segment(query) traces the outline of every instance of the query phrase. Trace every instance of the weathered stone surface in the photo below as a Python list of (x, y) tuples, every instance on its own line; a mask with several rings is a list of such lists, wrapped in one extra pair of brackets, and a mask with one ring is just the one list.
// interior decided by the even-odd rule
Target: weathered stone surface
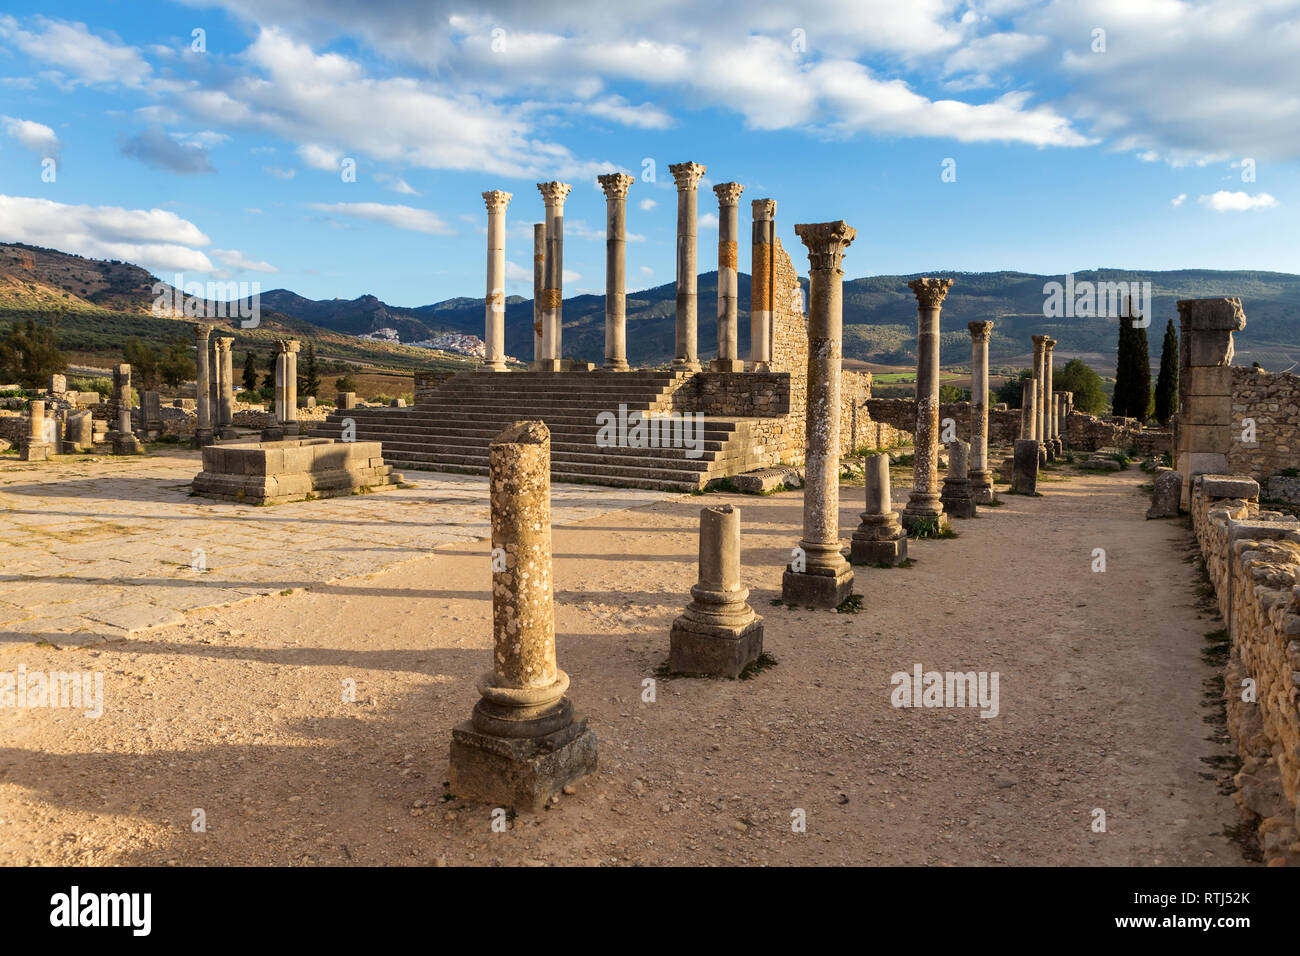
[(1152, 504), (1146, 514), (1146, 518), (1176, 517), (1179, 513), (1179, 504), (1183, 480), (1180, 474), (1170, 469), (1162, 468), (1157, 471), (1153, 480), (1153, 489)]
[(899, 564), (907, 558), (907, 533), (892, 505), (888, 453), (867, 456), (864, 467), (865, 507), (860, 524), (853, 534), (850, 547), (850, 561), (857, 565)]
[(612, 371), (627, 371), (630, 367), (627, 359), (626, 336), (626, 288), (625, 283), (627, 230), (626, 225), (626, 202), (629, 189), (635, 181), (635, 177), (622, 173), (609, 173), (597, 176), (597, 180), (605, 194), (607, 219), (606, 242), (605, 358), (603, 367)]
[(941, 499), (945, 514), (958, 518), (971, 518), (976, 516), (976, 506), (968, 474), (969, 446), (965, 441), (958, 439), (947, 444), (949, 459), (949, 466), (943, 484)]
[(486, 371), (505, 372), (505, 334), (504, 330), (506, 257), (505, 250), (506, 226), (506, 211), (513, 194), (499, 190), (482, 192), (488, 214), (486, 287), (485, 294), (485, 359), (482, 369)]
[(339, 442), (322, 438), (301, 438), (267, 442), (249, 442), (207, 446), (203, 450), (203, 470), (194, 478), (192, 489), (196, 494), (232, 501), (255, 504), (272, 504), (302, 500), (310, 496), (322, 498), (396, 488), (403, 478), (382, 461), (382, 445), (378, 442)]
[(946, 523), (940, 493), (938, 477), (939, 430), (939, 341), (941, 304), (954, 283), (950, 278), (926, 278), (914, 279), (908, 283), (918, 302), (918, 350), (916, 387), (917, 411), (914, 451), (914, 481), (908, 503), (902, 513), (902, 522), (909, 532), (932, 525), (941, 526)]
[(1033, 439), (1020, 439), (1015, 442), (1013, 456), (1012, 491), (1017, 494), (1030, 495), (1035, 494), (1039, 466), (1040, 452), (1039, 443)]
[(801, 487), (804, 483), (802, 470), (791, 467), (771, 467), (757, 470), (738, 475), (731, 479), (737, 490), (748, 493), (768, 493), (780, 487), (789, 489)]

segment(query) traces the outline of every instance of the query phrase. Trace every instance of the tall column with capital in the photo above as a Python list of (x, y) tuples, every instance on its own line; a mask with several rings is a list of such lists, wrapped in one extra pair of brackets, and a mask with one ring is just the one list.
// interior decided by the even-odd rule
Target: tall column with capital
[(210, 374), (210, 354), (209, 337), (211, 333), (211, 326), (207, 325), (194, 325), (196, 372), (196, 426), (193, 442), (194, 447), (200, 448), (213, 443), (214, 438), (213, 433)]
[(1049, 458), (1053, 459), (1060, 457), (1062, 451), (1055, 412), (1053, 380), (1054, 376), (1054, 350), (1057, 344), (1056, 340), (1048, 338), (1045, 344), (1045, 350), (1044, 371), (1045, 375), (1044, 388), (1046, 436), (1049, 453)]
[(700, 367), (698, 356), (697, 268), (697, 186), (708, 167), (692, 162), (669, 165), (678, 190), (677, 229), (677, 260), (675, 357), (671, 364), (674, 369), (698, 371)]
[(536, 371), (545, 357), (543, 332), (545, 317), (543, 306), (545, 283), (546, 239), (546, 227), (544, 223), (534, 223), (534, 252), (533, 256), (534, 270), (533, 320), (534, 340), (534, 350), (531, 368)]
[(545, 371), (561, 371), (562, 339), (563, 237), (563, 209), (565, 201), (572, 189), (571, 185), (555, 181), (537, 184), (544, 201), (546, 210), (546, 242), (545, 287), (543, 291), (543, 358), (538, 364), (539, 369)]
[(908, 283), (918, 302), (918, 353), (916, 385), (917, 419), (914, 443), (914, 479), (909, 501), (902, 513), (902, 522), (911, 534), (937, 531), (946, 524), (938, 482), (939, 432), (940, 314), (942, 302), (953, 284), (953, 279), (927, 277), (913, 280)]
[(806, 418), (805, 486), (803, 501), (803, 535), (783, 576), (782, 599), (790, 605), (835, 608), (851, 595), (855, 575), (840, 549), (839, 516), (840, 392), (842, 335), (842, 263), (844, 251), (856, 237), (856, 230), (841, 221), (795, 225), (795, 231), (808, 249), (810, 264), (810, 293), (808, 323), (808, 361)]
[(485, 359), (482, 371), (506, 372), (504, 338), (505, 294), (505, 225), (506, 209), (513, 194), (499, 190), (481, 193), (487, 208), (488, 220), (485, 304)]
[(233, 368), (232, 347), (235, 339), (231, 337), (219, 337), (214, 340), (217, 378), (217, 401), (213, 418), (214, 433), (221, 438), (232, 438), (236, 436), (233, 427)]
[(744, 188), (740, 183), (729, 182), (715, 185), (714, 190), (719, 202), (718, 277), (718, 356), (712, 366), (715, 371), (736, 372), (745, 370), (738, 351), (738, 200)]
[(776, 201), (771, 199), (752, 200), (753, 229), (752, 234), (750, 363), (753, 371), (767, 371), (772, 358), (771, 326), (772, 322), (774, 289), (773, 276), (774, 217), (776, 209)]
[(635, 181), (634, 177), (620, 173), (598, 175), (598, 181), (607, 199), (606, 253), (605, 348), (604, 368), (613, 371), (627, 371), (629, 367), (626, 355), (626, 291), (625, 287), (626, 231), (626, 200), (629, 188)]
[(972, 496), (976, 504), (990, 504), (993, 500), (992, 473), (988, 466), (988, 349), (993, 322), (985, 320), (968, 323), (972, 343), (971, 426), (969, 477)]
[(1046, 444), (1047, 440), (1046, 425), (1046, 411), (1045, 384), (1046, 378), (1045, 363), (1047, 351), (1046, 344), (1049, 338), (1047, 335), (1036, 335), (1032, 337), (1033, 343), (1033, 373), (1035, 409), (1034, 416), (1034, 437), (1041, 443), (1040, 462), (1047, 459)]

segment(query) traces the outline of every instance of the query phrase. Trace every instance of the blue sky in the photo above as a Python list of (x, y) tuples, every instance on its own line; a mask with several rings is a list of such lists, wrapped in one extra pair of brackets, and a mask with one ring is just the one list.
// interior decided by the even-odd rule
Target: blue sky
[(700, 195), (700, 268), (707, 269), (717, 219), (713, 183), (742, 182), (741, 231), (748, 238), (749, 199), (776, 198), (778, 233), (802, 272), (808, 267), (793, 224), (843, 218), (859, 230), (845, 263), (846, 275), (1010, 269), (1051, 274), (1101, 267), (1134, 269), (1208, 268), (1295, 271), (1300, 263), (1300, 3), (1054, 0), (691, 3), (673, 1), (471, 4), (421, 0), (68, 1), (57, 5), (10, 0), (0, 18), (0, 238), (137, 263), (167, 278), (247, 280), (323, 299), (372, 293), (398, 306), (483, 294), (486, 215), (480, 193), (494, 188), (514, 193), (507, 220), (508, 293), (531, 295), (531, 224), (544, 216), (536, 182), (558, 178), (575, 185), (566, 206), (565, 293), (604, 292), (604, 200), (594, 177), (618, 169), (638, 176), (629, 196), (628, 284), (639, 289), (673, 280), (676, 201), (668, 164), (692, 159), (709, 167)]

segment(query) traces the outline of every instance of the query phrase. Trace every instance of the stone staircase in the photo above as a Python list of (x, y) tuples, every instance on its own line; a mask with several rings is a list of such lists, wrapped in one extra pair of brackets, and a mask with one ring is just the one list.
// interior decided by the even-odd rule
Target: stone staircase
[(665, 415), (673, 409), (673, 394), (690, 380), (690, 373), (668, 371), (596, 372), (562, 372), (460, 373), (424, 397), (423, 403), (411, 408), (367, 407), (333, 411), (325, 422), (311, 429), (311, 436), (340, 438), (343, 418), (354, 420), (356, 441), (382, 441), (385, 462), (397, 468), (487, 474), (489, 443), (507, 424), (526, 419), (542, 419), (551, 431), (552, 480), (559, 482), (584, 482), (626, 487), (689, 491), (702, 489), (710, 481), (771, 463), (753, 455), (752, 427), (763, 419), (705, 417), (702, 453), (697, 458), (688, 457), (689, 448), (600, 447), (596, 444), (600, 412), (619, 414), (619, 405), (651, 415)]

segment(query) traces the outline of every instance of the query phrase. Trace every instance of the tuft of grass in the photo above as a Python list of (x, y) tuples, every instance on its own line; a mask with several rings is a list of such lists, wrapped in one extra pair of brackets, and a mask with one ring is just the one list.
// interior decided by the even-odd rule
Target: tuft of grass
[(778, 665), (777, 659), (767, 651), (763, 651), (756, 659), (747, 664), (738, 676), (738, 680), (750, 680), (758, 676), (761, 672)]
[(864, 604), (862, 595), (855, 593), (851, 593), (849, 597), (845, 598), (836, 608), (837, 613), (845, 613), (854, 614), (858, 613), (864, 609)]

